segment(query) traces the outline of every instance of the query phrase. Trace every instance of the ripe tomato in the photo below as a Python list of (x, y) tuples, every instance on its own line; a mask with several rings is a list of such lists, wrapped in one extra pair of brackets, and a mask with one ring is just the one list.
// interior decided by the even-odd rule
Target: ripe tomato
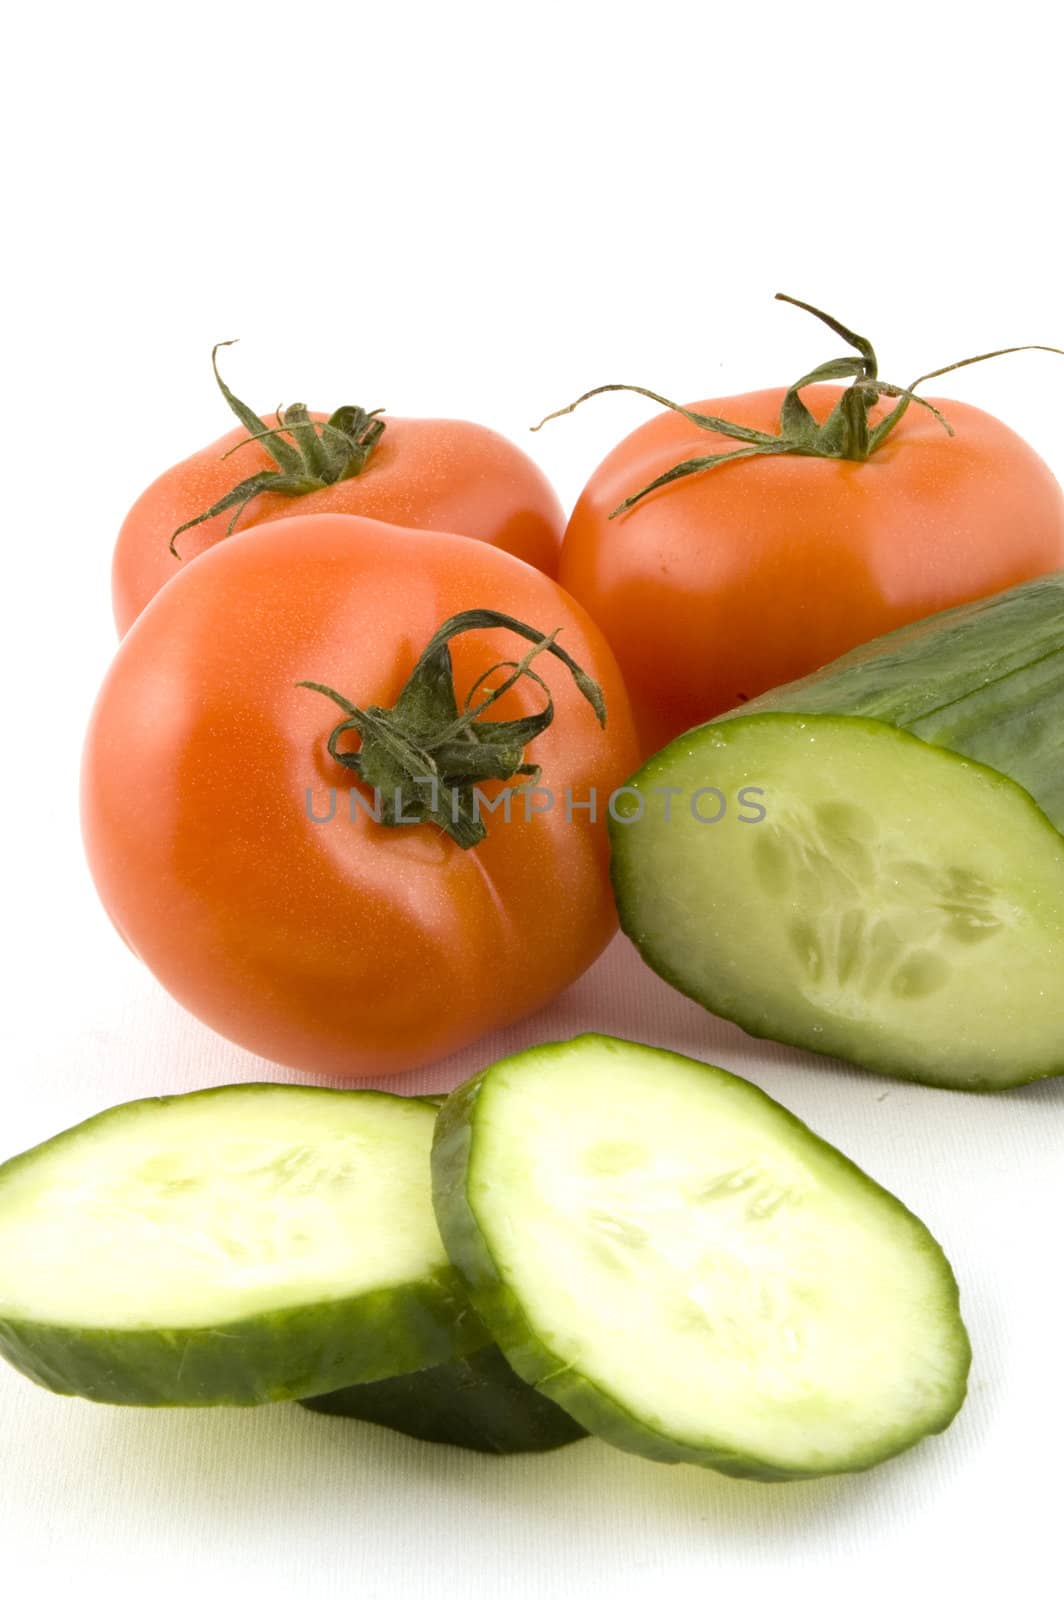
[[(285, 518), (221, 545), (180, 570), (123, 640), (91, 719), (83, 766), (83, 827), (89, 861), (102, 900), (120, 933), (176, 998), (216, 1030), (258, 1054), (312, 1072), (350, 1076), (396, 1072), (431, 1060), (540, 1006), (578, 976), (602, 949), (616, 925), (607, 872), (606, 804), (637, 760), (634, 734), (620, 674), (595, 624), (550, 578), (506, 553), (473, 540), (338, 515)], [(511, 814), (484, 814), (485, 838), (466, 849), (432, 822), (389, 826), (373, 821), (366, 738), (364, 782), (350, 764), (360, 745), (353, 730), (328, 743), (344, 714), (317, 686), (369, 711), (370, 743), (380, 709), (393, 707), (439, 625), (472, 607), (490, 607), (546, 633), (561, 629), (560, 642), (600, 686), (609, 714), (604, 728), (566, 663), (544, 650), (476, 727), (536, 717), (552, 696), (554, 719), (541, 732), (527, 722), (490, 748), (463, 730), (433, 749), (439, 770), (464, 770), (469, 760), (507, 760), (511, 771), (542, 768), (537, 797), (513, 789)], [(528, 643), (503, 628), (474, 626), (451, 644), (457, 698), (436, 725), (501, 681), (483, 674), (528, 653)], [(422, 697), (404, 727), (421, 728), (420, 714), (446, 703), (446, 650), (418, 677)], [(377, 741), (373, 779), (389, 801), (392, 743)], [(484, 794), (498, 801), (501, 783), (485, 782)], [(580, 806), (596, 791), (596, 816)]]
[[(992, 415), (954, 400), (934, 400), (954, 430), (952, 438), (932, 412), (912, 404), (876, 451), (863, 461), (784, 453), (757, 455), (676, 479), (610, 520), (611, 512), (681, 460), (744, 448), (742, 441), (705, 433), (677, 412), (665, 411), (631, 433), (602, 461), (579, 498), (565, 536), (558, 578), (601, 625), (623, 670), (644, 752), (778, 684), (804, 675), (863, 641), (927, 614), (980, 597), (1064, 565), (1064, 496), (1049, 469), (1022, 439)], [(777, 432), (785, 390), (772, 389), (689, 406), (769, 434)], [(819, 383), (802, 396), (817, 424), (828, 418), (843, 390)], [(873, 425), (886, 415), (894, 401), (879, 399), (868, 415)]]
[[(119, 532), (112, 568), (113, 608), (121, 637), (155, 593), (187, 563), (224, 538), (236, 513), (236, 533), (278, 519), (318, 513), (350, 513), (411, 527), (460, 533), (503, 549), (554, 575), (565, 515), (548, 480), (527, 455), (502, 435), (471, 421), (372, 416), (347, 406), (332, 416), (292, 406), (282, 417), (291, 426), (279, 434), (273, 417), (256, 417), (218, 380), (223, 393), (243, 424), (164, 472), (135, 502)], [(265, 489), (184, 530), (170, 547), (175, 531), (270, 470), (301, 483), (301, 492), (286, 494)], [(322, 437), (336, 442), (331, 464), (321, 451)], [(248, 430), (274, 429), (264, 444)], [(326, 478), (357, 464), (357, 475)], [(321, 425), (334, 419), (341, 425), (325, 435)]]

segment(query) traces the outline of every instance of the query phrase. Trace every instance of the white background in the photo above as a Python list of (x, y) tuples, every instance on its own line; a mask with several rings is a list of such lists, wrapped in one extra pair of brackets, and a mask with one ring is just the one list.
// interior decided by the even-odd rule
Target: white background
[[(611, 397), (534, 437), (525, 426), (592, 383), (623, 377), (692, 400), (787, 380), (835, 351), (830, 335), (770, 297), (777, 288), (819, 302), (876, 339), (885, 376), (897, 380), (999, 343), (1064, 341), (1064, 276), (1060, 263), (1059, 56), (1044, 6), (911, 5), (508, 4), (237, 5), (19, 7), (4, 23), (4, 354), (2, 856), (5, 917), (0, 1157), (122, 1098), (264, 1076), (265, 1066), (187, 1019), (119, 944), (96, 903), (80, 855), (75, 804), (79, 743), (95, 686), (114, 647), (107, 583), (111, 542), (127, 505), (157, 471), (229, 426), (208, 372), (210, 343), (240, 335), (228, 372), (252, 404), (361, 402), (403, 413), (475, 416), (522, 440), (571, 501), (602, 452), (648, 411), (635, 397)], [(655, 1595), (659, 1590), (801, 1596), (1051, 1591), (1059, 1576), (1064, 1082), (985, 1099), (912, 1088), (752, 1043), (673, 996), (618, 943), (596, 971), (536, 1020), (408, 1084), (446, 1084), (515, 1043), (592, 1025), (688, 1049), (749, 1074), (909, 1201), (945, 1243), (958, 1271), (976, 1353), (970, 1402), (949, 1434), (866, 1476), (767, 1488), (644, 1463), (592, 1442), (542, 1459), (485, 1460), (277, 1407), (253, 1414), (127, 1413), (56, 1398), (0, 1369), (0, 1588), (45, 1593), (253, 1593), (258, 1596)], [(954, 376), (945, 391), (998, 411), (1064, 475), (1064, 363), (1028, 354)]]

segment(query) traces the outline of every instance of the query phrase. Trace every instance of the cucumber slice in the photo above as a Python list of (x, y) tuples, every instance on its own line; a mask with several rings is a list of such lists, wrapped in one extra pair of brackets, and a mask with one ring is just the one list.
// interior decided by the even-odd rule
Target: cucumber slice
[(435, 1109), (422, 1101), (381, 1093), (252, 1084), (135, 1102), (102, 1113), (0, 1167), (0, 1353), (30, 1378), (55, 1391), (123, 1405), (246, 1405), (306, 1396), (443, 1362), (488, 1341), (447, 1260), (432, 1211), (428, 1169)]
[(926, 1228), (903, 1205), (759, 1089), (717, 1068), (668, 1052), (596, 1035), (532, 1049), (498, 1063), (455, 1092), (439, 1114), (433, 1152), (433, 1187), (441, 1233), (475, 1306), (516, 1371), (608, 1443), (660, 1461), (696, 1463), (738, 1476), (772, 1479), (809, 1477), (869, 1467), (948, 1425), (963, 1400), (970, 1354), (950, 1265)]
[(490, 1344), (468, 1356), (423, 1371), (356, 1386), (301, 1402), (305, 1407), (318, 1412), (375, 1423), (424, 1441), (446, 1444), (484, 1453), (507, 1454), (548, 1451), (586, 1437), (586, 1430), (570, 1415), (517, 1376), (496, 1346)]
[(996, 1089), (1064, 1072), (1064, 1011), (1057, 1002), (1064, 961), (1064, 674), (1064, 575), (1055, 575), (898, 631), (673, 742), (636, 774), (611, 826), (614, 883), (623, 927), (649, 965), (680, 990), (750, 1032), (841, 1057), (881, 1072), (947, 1087)]

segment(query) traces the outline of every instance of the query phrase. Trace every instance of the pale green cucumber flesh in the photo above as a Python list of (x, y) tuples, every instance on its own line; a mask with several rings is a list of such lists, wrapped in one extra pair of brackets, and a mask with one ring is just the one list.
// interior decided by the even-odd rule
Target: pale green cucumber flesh
[(871, 642), (815, 673), (673, 741), (636, 775), (611, 827), (613, 880), (623, 928), (651, 966), (682, 991), (748, 1030), (895, 1075), (948, 1087), (996, 1089), (1064, 1072), (1064, 843), (1057, 828), (1064, 823), (1064, 575), (1055, 574), (973, 605), (954, 609)]
[(787, 1480), (864, 1469), (946, 1427), (963, 1401), (970, 1353), (951, 1268), (929, 1231), (902, 1204), (757, 1088), (719, 1069), (659, 1050), (594, 1035), (503, 1060), (454, 1093), (439, 1115), (433, 1153), (434, 1196), (441, 1232), (476, 1308), (516, 1371), (609, 1443), (656, 1460), (704, 1465), (738, 1476)]
[(368, 1092), (253, 1084), (135, 1102), (105, 1112), (0, 1167), (0, 1353), (28, 1376), (57, 1392), (120, 1404), (163, 1405), (247, 1404), (297, 1398), (442, 1362), (487, 1342), (445, 1254), (431, 1207), (428, 1165), (435, 1111), (423, 1101)]
[[(1064, 1010), (1058, 1001), (1064, 966), (1064, 841), (1024, 790), (999, 773), (884, 723), (849, 717), (768, 712), (707, 725), (666, 748), (631, 781), (647, 806), (639, 821), (614, 828), (612, 873), (623, 927), (648, 963), (677, 988), (751, 1032), (842, 1057), (882, 1072), (949, 1087), (993, 1089), (1064, 1071)], [(708, 826), (675, 796), (667, 816), (665, 788), (695, 792), (708, 785), (727, 795), (756, 786), (766, 815), (748, 824), (735, 812)]]
[(489, 1344), (480, 1350), (429, 1369), (348, 1388), (301, 1402), (306, 1408), (329, 1415), (371, 1422), (422, 1440), (496, 1455), (547, 1451), (586, 1437), (586, 1430), (565, 1411), (518, 1377), (495, 1344)]

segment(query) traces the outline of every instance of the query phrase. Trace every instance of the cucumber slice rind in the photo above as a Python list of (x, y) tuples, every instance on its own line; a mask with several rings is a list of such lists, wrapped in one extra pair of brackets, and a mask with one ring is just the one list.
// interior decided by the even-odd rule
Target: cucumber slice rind
[(502, 1455), (553, 1450), (586, 1437), (586, 1430), (561, 1408), (519, 1379), (496, 1345), (489, 1344), (471, 1354), (430, 1369), (392, 1377), (377, 1383), (358, 1385), (300, 1402), (305, 1408), (321, 1414), (367, 1422), (425, 1441), (489, 1454)]
[(0, 1354), (25, 1376), (53, 1392), (108, 1404), (155, 1407), (249, 1406), (314, 1396), (353, 1384), (382, 1380), (482, 1348), (487, 1336), (470, 1309), (456, 1277), (443, 1272), (437, 1277), (349, 1299), (308, 1305), (200, 1329), (144, 1330), (73, 1329), (21, 1320), (0, 1321)]
[[(171, 1107), (216, 1106), (227, 1116), (258, 1094), (281, 1096), (278, 1106), (314, 1105), (349, 1118), (369, 1107), (375, 1116), (394, 1105), (405, 1130), (412, 1106), (424, 1110), (416, 1130), (416, 1147), (424, 1146), (425, 1188), (410, 1197), (417, 1237), (434, 1230), (428, 1195), (428, 1150), (435, 1109), (422, 1101), (384, 1093), (259, 1084), (232, 1086), (133, 1102), (108, 1110), (0, 1165), (0, 1353), (25, 1376), (54, 1392), (112, 1404), (148, 1406), (250, 1405), (305, 1397), (438, 1364), (482, 1347), (490, 1338), (472, 1310), (440, 1242), (429, 1267), (404, 1281), (403, 1276), (352, 1292), (307, 1298), (305, 1289), (286, 1304), (280, 1288), (276, 1304), (226, 1316), (172, 1326), (145, 1318), (142, 1325), (36, 1315), (10, 1309), (15, 1283), (4, 1284), (5, 1199), (33, 1180), (36, 1163), (61, 1170), (64, 1155), (101, 1132), (114, 1133), (119, 1119), (126, 1119), (134, 1132)], [(150, 1128), (143, 1149), (151, 1151)]]
[[(717, 1470), (727, 1475), (764, 1481), (787, 1481), (864, 1470), (903, 1452), (926, 1436), (945, 1430), (964, 1402), (971, 1355), (967, 1334), (960, 1317), (958, 1285), (944, 1253), (919, 1219), (852, 1162), (752, 1084), (733, 1078), (746, 1094), (760, 1099), (801, 1139), (830, 1160), (851, 1182), (873, 1193), (910, 1224), (937, 1275), (941, 1316), (950, 1323), (951, 1384), (936, 1414), (923, 1417), (914, 1428), (882, 1432), (864, 1446), (830, 1462), (820, 1459), (806, 1466), (726, 1445), (707, 1428), (699, 1439), (662, 1431), (603, 1383), (560, 1357), (531, 1316), (487, 1235), (470, 1194), (477, 1163), (477, 1128), (494, 1072), (549, 1051), (602, 1044), (600, 1036), (586, 1035), (565, 1045), (542, 1046), (490, 1068), (453, 1093), (439, 1114), (433, 1149), (434, 1200), (442, 1234), (472, 1302), (517, 1374), (571, 1414), (589, 1432), (617, 1447), (665, 1464), (687, 1463)], [(653, 1050), (651, 1054), (692, 1066), (688, 1058)], [(716, 1068), (700, 1063), (708, 1074), (731, 1078)]]

